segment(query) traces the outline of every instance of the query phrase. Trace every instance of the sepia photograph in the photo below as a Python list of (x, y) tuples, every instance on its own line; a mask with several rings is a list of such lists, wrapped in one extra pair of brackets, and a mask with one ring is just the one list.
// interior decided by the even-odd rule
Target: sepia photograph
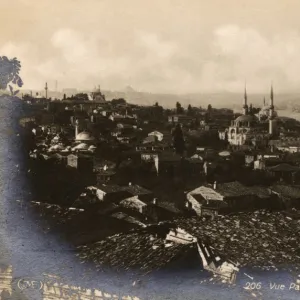
[(0, 189), (0, 300), (216, 300), (300, 300), (300, 2), (296, 0), (79, 0), (1, 0), (0, 25)]

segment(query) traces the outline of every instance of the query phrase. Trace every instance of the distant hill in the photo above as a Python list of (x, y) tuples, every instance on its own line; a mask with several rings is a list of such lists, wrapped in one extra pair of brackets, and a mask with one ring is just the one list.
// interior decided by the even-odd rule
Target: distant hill
[[(104, 91), (107, 100), (110, 100), (114, 98), (125, 98), (129, 103), (133, 103), (143, 105), (152, 105), (157, 102), (166, 108), (175, 108), (176, 102), (180, 102), (183, 107), (186, 107), (190, 104), (197, 107), (205, 107), (209, 104), (217, 108), (225, 107), (240, 110), (243, 104), (243, 93), (230, 93), (226, 92), (222, 93), (210, 93), (188, 94), (184, 94), (180, 95), (176, 94), (161, 94), (141, 92), (137, 92), (130, 88), (123, 91)], [(276, 109), (284, 109), (291, 110), (300, 103), (300, 93), (298, 94), (275, 94), (274, 100)], [(263, 100), (265, 96), (267, 106), (269, 102), (269, 95), (265, 94), (248, 94), (248, 104), (252, 103), (254, 106), (263, 107)]]
[[(145, 92), (138, 92), (132, 86), (126, 86), (123, 90), (117, 91), (102, 90), (105, 95), (107, 100), (111, 100), (115, 98), (123, 98), (130, 103), (141, 105), (153, 105), (157, 102), (165, 108), (175, 108), (176, 102), (180, 102), (185, 109), (190, 104), (193, 106), (206, 108), (210, 104), (216, 108), (222, 108), (224, 107), (233, 109), (237, 111), (241, 111), (243, 103), (243, 92), (239, 93), (222, 92), (216, 93), (209, 93), (173, 94), (165, 94)], [(288, 93), (276, 94), (275, 90), (274, 102), (277, 110), (284, 110), (286, 116), (293, 112), (297, 116), (300, 111), (300, 93)], [(248, 104), (252, 103), (254, 106), (259, 107), (263, 106), (263, 99), (266, 98), (266, 106), (269, 102), (269, 94), (254, 94), (248, 93)], [(48, 91), (48, 96), (54, 98), (56, 97), (61, 99), (63, 97), (63, 93), (59, 92)], [(21, 90), (20, 95), (25, 92), (25, 90)], [(82, 91), (77, 91), (88, 93), (88, 90)], [(34, 96), (36, 91), (33, 91)]]

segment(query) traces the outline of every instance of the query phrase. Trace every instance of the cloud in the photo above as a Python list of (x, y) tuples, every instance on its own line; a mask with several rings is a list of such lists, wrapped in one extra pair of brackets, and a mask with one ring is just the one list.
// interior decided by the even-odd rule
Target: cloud
[(215, 80), (217, 86), (226, 88), (230, 90), (234, 89), (236, 91), (243, 86), (245, 79), (255, 91), (260, 91), (272, 81), (282, 89), (296, 88), (298, 84), (298, 72), (300, 65), (300, 59), (297, 50), (300, 46), (300, 35), (293, 32), (287, 32), (283, 34), (264, 36), (257, 31), (251, 28), (242, 28), (236, 25), (227, 25), (217, 28), (214, 32), (214, 37), (211, 50), (212, 59), (204, 66), (203, 73), (204, 78), (206, 74), (205, 70), (209, 71), (211, 80)]
[(89, 53), (89, 45), (90, 41), (84, 39), (84, 36), (74, 30), (70, 29), (61, 29), (53, 34), (51, 41), (53, 46), (57, 48), (61, 49), (63, 55), (65, 60), (70, 63), (75, 63), (79, 60), (85, 59)]
[(277, 90), (298, 89), (298, 74), (300, 67), (300, 59), (298, 53), (300, 46), (300, 36), (298, 32), (287, 31), (275, 34), (264, 34), (253, 27), (245, 27), (233, 24), (229, 24), (216, 27), (204, 36), (195, 30), (195, 35), (169, 35), (165, 33), (149, 29), (129, 30), (125, 28), (121, 35), (116, 29), (110, 31), (93, 25), (87, 29), (75, 28), (74, 26), (55, 28), (45, 36), (41, 35), (36, 40), (16, 41), (11, 40), (0, 48), (1, 54), (19, 58), (22, 63), (22, 74), (24, 82), (24, 88), (42, 88), (46, 81), (54, 83), (58, 79), (60, 87), (76, 87), (80, 89), (87, 89), (99, 84), (108, 89), (119, 89), (129, 84), (138, 90), (179, 93), (210, 91), (227, 91), (242, 92), (246, 79), (249, 92), (260, 92), (268, 89), (272, 79)]
[(144, 48), (149, 51), (149, 54), (153, 55), (159, 58), (166, 59), (170, 58), (170, 56), (171, 56), (176, 52), (177, 48), (176, 44), (174, 42), (166, 41), (161, 40), (158, 35), (154, 33), (142, 32), (138, 32), (137, 34), (136, 32), (137, 43)]

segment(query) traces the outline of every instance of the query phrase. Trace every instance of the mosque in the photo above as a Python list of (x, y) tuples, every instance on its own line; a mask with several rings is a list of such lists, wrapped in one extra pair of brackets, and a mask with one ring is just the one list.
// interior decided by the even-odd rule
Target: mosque
[[(276, 133), (276, 120), (277, 114), (274, 110), (274, 99), (273, 86), (271, 86), (270, 101), (269, 105), (267, 107), (264, 100), (264, 105), (257, 115), (253, 114), (252, 109), (252, 105), (248, 106), (247, 92), (245, 87), (243, 111), (243, 114), (231, 122), (231, 126), (223, 131), (219, 132), (219, 137), (223, 140), (227, 139), (230, 145), (241, 145), (250, 144), (254, 145), (265, 144), (268, 139)], [(267, 127), (267, 122), (269, 123)]]
[(79, 132), (79, 120), (76, 120), (75, 123), (75, 142), (78, 143), (86, 143), (90, 144), (95, 142), (95, 138), (94, 137), (90, 132), (86, 130)]

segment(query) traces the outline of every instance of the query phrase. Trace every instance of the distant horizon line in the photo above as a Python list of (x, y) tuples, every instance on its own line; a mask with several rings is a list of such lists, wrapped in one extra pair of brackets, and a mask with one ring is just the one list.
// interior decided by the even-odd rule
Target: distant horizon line
[[(125, 93), (140, 93), (147, 94), (168, 95), (176, 95), (181, 96), (188, 95), (209, 94), (237, 94), (244, 95), (244, 91), (239, 92), (231, 91), (218, 91), (186, 92), (177, 93), (173, 92), (162, 92), (156, 91), (158, 92), (144, 91), (133, 90), (131, 91), (119, 90), (101, 89), (100, 91), (104, 93), (106, 92)], [(270, 94), (269, 90), (268, 92), (259, 91), (261, 92), (252, 92), (248, 90), (247, 91), (247, 95), (268, 95)], [(285, 91), (275, 92), (275, 95), (288, 94), (300, 94), (300, 90), (298, 91)], [(77, 93), (83, 92), (87, 92), (89, 91), (91, 93), (95, 91), (95, 89), (85, 89), (67, 88), (63, 88), (65, 89), (76, 90)], [(25, 91), (39, 92), (46, 91), (43, 89), (33, 89), (26, 88), (22, 89), (19, 89), (20, 92)], [(54, 93), (64, 93), (64, 91), (62, 90), (52, 90), (48, 89), (48, 94), (49, 92)]]

